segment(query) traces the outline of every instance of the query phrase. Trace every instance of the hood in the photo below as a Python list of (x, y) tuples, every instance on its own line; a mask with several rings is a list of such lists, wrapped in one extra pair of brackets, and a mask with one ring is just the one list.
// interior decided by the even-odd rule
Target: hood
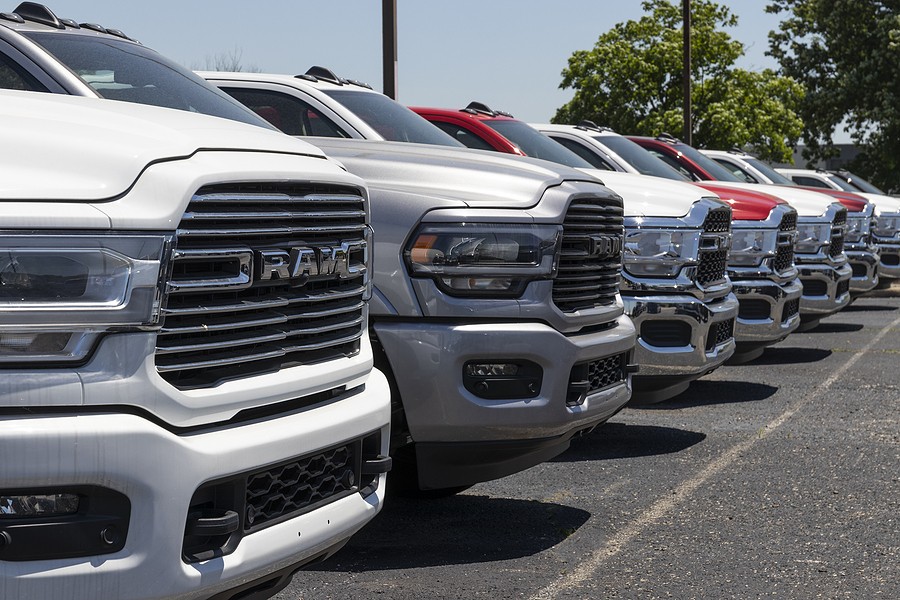
[(868, 204), (867, 200), (859, 194), (838, 190), (828, 189), (816, 187), (798, 186), (802, 190), (815, 191), (829, 196), (847, 208), (848, 212), (864, 212)]
[(874, 205), (876, 215), (887, 213), (891, 213), (891, 214), (900, 212), (900, 198), (896, 197), (879, 194), (860, 192), (853, 192), (863, 197)]
[(189, 156), (201, 149), (274, 152), (325, 158), (324, 154), (313, 146), (280, 133), (245, 124), (189, 112), (118, 101), (29, 92), (2, 91), (0, 95), (0, 193), (0, 199), (87, 202), (107, 200), (125, 193), (149, 164)]
[(681, 217), (688, 213), (692, 205), (703, 198), (716, 198), (717, 194), (702, 190), (689, 183), (629, 173), (624, 173), (593, 169), (579, 169), (594, 176), (623, 198), (625, 216), (631, 217), (636, 216)]
[(722, 186), (716, 181), (701, 181), (694, 184), (702, 188), (715, 193), (724, 201), (732, 207), (732, 219), (740, 221), (762, 221), (767, 219), (773, 209), (777, 206), (786, 202), (768, 193), (754, 189), (750, 189)]
[(409, 143), (339, 138), (305, 138), (345, 165), (350, 172), (365, 179), (371, 188), (389, 189), (466, 202), (469, 206), (486, 208), (491, 207), (524, 209), (532, 207), (538, 202), (546, 189), (566, 181), (587, 181), (598, 183), (596, 179), (573, 169), (545, 161), (487, 151)]
[(764, 192), (787, 202), (797, 211), (799, 216), (818, 216), (823, 215), (831, 204), (835, 203), (834, 199), (829, 196), (815, 192), (802, 189), (796, 186), (786, 186), (771, 184), (756, 184), (740, 182), (732, 182), (716, 181), (714, 185), (726, 188), (733, 188), (758, 192)]

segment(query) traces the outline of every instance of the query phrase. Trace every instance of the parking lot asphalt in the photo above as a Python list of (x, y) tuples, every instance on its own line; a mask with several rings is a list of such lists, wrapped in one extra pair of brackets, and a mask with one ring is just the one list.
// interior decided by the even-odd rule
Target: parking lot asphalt
[(458, 495), (433, 501), (391, 497), (380, 515), (333, 558), (297, 574), (278, 600), (379, 597), (405, 599), (446, 598), (601, 599), (900, 598), (900, 293), (861, 298), (811, 332), (794, 334), (747, 365), (723, 367), (692, 384), (687, 392), (665, 403), (643, 408), (627, 408), (602, 427), (577, 439), (559, 458), (508, 478), (477, 485)]

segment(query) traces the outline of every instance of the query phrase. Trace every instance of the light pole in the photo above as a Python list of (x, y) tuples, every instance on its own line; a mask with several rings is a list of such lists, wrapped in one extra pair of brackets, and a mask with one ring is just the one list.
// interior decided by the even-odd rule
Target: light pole
[(397, 100), (397, 37), (396, 0), (382, 0), (382, 27), (383, 49), (383, 93), (392, 99)]
[(686, 144), (692, 145), (691, 91), (691, 5), (690, 0), (682, 0), (683, 7), (683, 139)]

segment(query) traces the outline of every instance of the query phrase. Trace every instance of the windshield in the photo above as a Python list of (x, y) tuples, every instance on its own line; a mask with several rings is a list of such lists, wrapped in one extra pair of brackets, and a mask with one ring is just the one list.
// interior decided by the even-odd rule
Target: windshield
[(835, 184), (840, 189), (844, 191), (853, 192), (859, 192), (860, 188), (856, 187), (856, 186), (849, 183), (842, 178), (832, 174), (826, 175), (827, 179)]
[(517, 145), (527, 156), (542, 159), (576, 168), (593, 168), (591, 164), (576, 154), (535, 129), (524, 122), (512, 119), (499, 119), (497, 120), (485, 120), (484, 123), (488, 125), (510, 141)]
[(795, 182), (786, 177), (759, 159), (753, 158), (745, 158), (744, 160), (767, 178), (774, 184), (796, 186)]
[(104, 98), (177, 109), (230, 119), (272, 129), (269, 124), (249, 110), (190, 71), (165, 58), (156, 52), (135, 43), (122, 40), (77, 35), (40, 32), (27, 32), (26, 35), (56, 57)]
[(692, 147), (685, 144), (678, 144), (675, 148), (685, 156), (686, 156), (697, 164), (704, 170), (710, 174), (714, 180), (747, 183), (744, 179), (738, 177), (730, 171), (712, 159)]
[(687, 178), (654, 155), (636, 143), (623, 136), (613, 135), (606, 135), (602, 136), (593, 136), (593, 138), (623, 159), (641, 174), (683, 181), (689, 180)]
[(382, 94), (349, 90), (325, 90), (325, 93), (354, 113), (382, 136), (386, 141), (405, 142), (458, 147), (463, 145), (406, 107)]
[(835, 176), (839, 177), (851, 185), (856, 187), (860, 191), (876, 194), (886, 195), (884, 191), (865, 180), (864, 180), (848, 171), (841, 171)]

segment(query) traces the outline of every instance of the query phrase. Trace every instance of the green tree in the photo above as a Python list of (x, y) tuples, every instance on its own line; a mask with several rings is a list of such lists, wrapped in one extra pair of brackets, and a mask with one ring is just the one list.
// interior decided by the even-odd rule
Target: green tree
[[(576, 90), (572, 100), (560, 108), (552, 119), (556, 123), (574, 123), (585, 118), (629, 134), (656, 135), (664, 131), (678, 134), (683, 128), (682, 55), (682, 10), (680, 1), (646, 0), (641, 4), (647, 14), (639, 20), (617, 24), (613, 29), (601, 35), (592, 50), (576, 51), (569, 59), (559, 88)], [(738, 18), (727, 9), (709, 0), (692, 0), (692, 137), (695, 145), (713, 148), (744, 147), (769, 160), (788, 161), (803, 126), (794, 110), (803, 90), (797, 83), (770, 70), (752, 72), (735, 68), (734, 64), (743, 54), (743, 46), (721, 28), (735, 26)]]
[(807, 145), (805, 156), (809, 159), (825, 158), (836, 154), (832, 139), (837, 127), (846, 126), (853, 141), (864, 150), (851, 167), (861, 175), (886, 188), (900, 189), (900, 1), (892, 0), (775, 0), (766, 9), (772, 13), (786, 13), (777, 32), (770, 32), (770, 54), (779, 61), (783, 73), (796, 79), (805, 86), (807, 93), (798, 109), (804, 123), (803, 138)]

